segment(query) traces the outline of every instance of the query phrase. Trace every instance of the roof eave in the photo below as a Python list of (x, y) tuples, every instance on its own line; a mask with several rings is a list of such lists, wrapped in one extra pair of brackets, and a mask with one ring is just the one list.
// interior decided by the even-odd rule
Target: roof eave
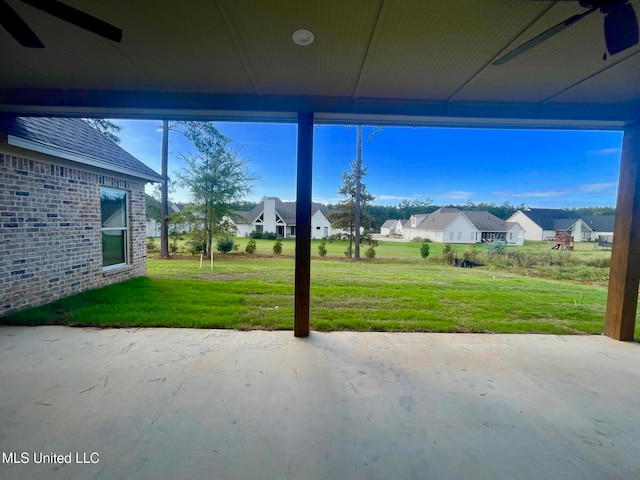
[(11, 135), (7, 135), (6, 142), (9, 145), (64, 159), (126, 175), (154, 183), (163, 181), (163, 177), (160, 175), (143, 172), (110, 163), (95, 157), (81, 154), (58, 147), (43, 143), (25, 139)]

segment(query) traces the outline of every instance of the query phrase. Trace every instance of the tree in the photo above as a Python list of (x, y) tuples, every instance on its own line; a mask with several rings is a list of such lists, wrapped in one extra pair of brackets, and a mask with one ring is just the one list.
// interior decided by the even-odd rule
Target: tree
[(198, 151), (198, 155), (179, 155), (187, 166), (178, 175), (178, 182), (189, 190), (201, 227), (201, 236), (205, 253), (211, 252), (213, 237), (219, 233), (229, 233), (223, 217), (232, 215), (232, 204), (239, 201), (250, 192), (254, 178), (248, 171), (247, 163), (237, 152), (230, 149), (230, 139), (221, 134), (211, 122), (183, 122), (172, 125), (172, 129), (179, 131), (192, 142)]
[(118, 136), (119, 131), (121, 130), (121, 126), (118, 125), (107, 119), (97, 118), (83, 118), (82, 120), (84, 121), (100, 132), (111, 140), (116, 143), (120, 143), (120, 139)]
[[(368, 193), (366, 186), (362, 181), (366, 173), (367, 169), (357, 159), (350, 163), (350, 170), (345, 170), (342, 175), (343, 184), (338, 191), (338, 194), (346, 198), (335, 205), (329, 219), (332, 223), (332, 227), (347, 230), (350, 242), (348, 253), (353, 252), (352, 244), (356, 236), (356, 201), (357, 189), (356, 184), (359, 183), (359, 191), (360, 205), (363, 206), (372, 201), (375, 197)], [(360, 210), (359, 220), (360, 226), (367, 226), (370, 219), (366, 213)], [(359, 248), (360, 233), (358, 228), (357, 237), (356, 248)], [(359, 260), (358, 255), (355, 260)]]

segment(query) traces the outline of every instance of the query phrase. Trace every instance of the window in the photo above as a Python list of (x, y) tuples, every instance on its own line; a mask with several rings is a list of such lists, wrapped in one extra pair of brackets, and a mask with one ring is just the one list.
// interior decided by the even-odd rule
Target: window
[(127, 193), (123, 191), (108, 189), (100, 189), (102, 232), (102, 242), (103, 268), (112, 267), (122, 265), (128, 263), (128, 226), (127, 203)]
[(289, 229), (290, 229), (289, 233), (290, 231), (290, 236), (293, 237), (296, 235), (296, 227), (294, 226), (290, 226)]
[(459, 231), (457, 236), (458, 241), (460, 241), (462, 238), (462, 232)]

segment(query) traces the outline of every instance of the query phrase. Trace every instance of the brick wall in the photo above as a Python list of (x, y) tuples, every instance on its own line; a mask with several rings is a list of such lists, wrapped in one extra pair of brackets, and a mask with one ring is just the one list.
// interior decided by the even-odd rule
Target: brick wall
[[(144, 183), (98, 171), (83, 170), (64, 162), (57, 163), (50, 157), (23, 158), (14, 154), (0, 151), (0, 316), (28, 307), (43, 304), (82, 291), (146, 274), (146, 251)], [(99, 187), (108, 187), (127, 191), (129, 202), (129, 265), (103, 272), (102, 263), (102, 241)]]

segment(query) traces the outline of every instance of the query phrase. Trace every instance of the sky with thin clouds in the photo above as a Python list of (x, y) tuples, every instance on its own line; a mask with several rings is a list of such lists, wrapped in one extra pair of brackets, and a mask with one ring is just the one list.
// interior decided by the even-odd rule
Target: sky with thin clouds
[[(370, 193), (376, 196), (375, 204), (394, 205), (403, 199), (424, 201), (429, 197), (436, 204), (458, 204), (488, 202), (551, 208), (615, 205), (622, 138), (622, 131), (588, 131), (428, 128), (386, 127), (369, 139), (375, 127), (363, 127), (363, 159), (368, 170), (364, 180)], [(215, 122), (218, 129), (232, 140), (232, 145), (246, 160), (252, 174), (257, 178), (249, 200), (258, 200), (265, 196), (276, 196), (284, 200), (295, 200), (296, 184), (296, 126), (291, 124), (260, 124)], [(334, 203), (340, 200), (337, 191), (341, 184), (341, 174), (356, 156), (356, 131), (355, 127), (319, 125), (314, 130), (313, 200), (318, 202)], [(123, 128), (119, 134), (123, 148), (155, 170), (160, 171), (161, 121), (114, 120)], [(179, 156), (197, 153), (189, 141), (179, 134), (171, 132), (169, 149), (169, 176), (185, 167)], [(171, 195), (175, 201), (189, 201), (188, 192), (179, 188)]]

